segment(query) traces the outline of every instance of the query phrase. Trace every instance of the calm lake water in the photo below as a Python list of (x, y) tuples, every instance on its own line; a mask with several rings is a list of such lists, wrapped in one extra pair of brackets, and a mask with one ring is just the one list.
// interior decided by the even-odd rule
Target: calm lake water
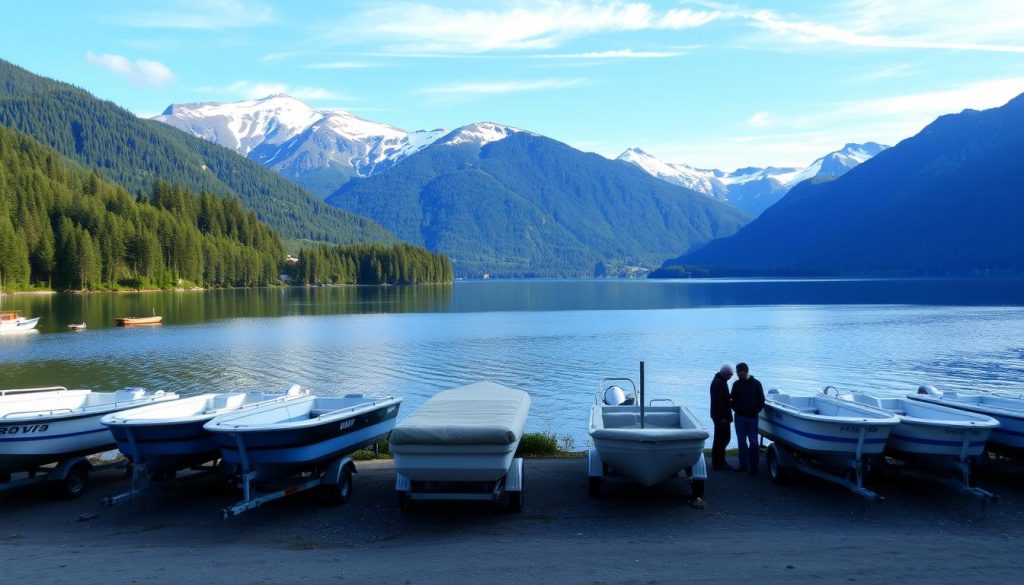
[[(190, 393), (217, 390), (282, 389), (295, 382), (319, 393), (380, 392), (405, 396), (400, 419), (439, 390), (486, 378), (530, 391), (534, 399), (528, 429), (573, 436), (577, 446), (587, 445), (587, 410), (601, 377), (638, 376), (638, 361), (646, 360), (649, 397), (665, 397), (688, 405), (707, 422), (708, 383), (722, 361), (746, 361), (765, 387), (815, 393), (827, 384), (878, 393), (907, 394), (923, 383), (959, 390), (1024, 389), (1024, 280), (707, 280), (703, 281), (513, 281), (463, 282), (442, 286), (318, 288), (4, 297), (3, 307), (42, 317), (39, 334), (0, 337), (0, 388), (57, 385), (104, 389), (136, 386)], [(115, 317), (153, 313), (164, 315), (165, 326), (126, 329), (113, 327)], [(66, 323), (87, 321), (86, 332), (67, 332)]]

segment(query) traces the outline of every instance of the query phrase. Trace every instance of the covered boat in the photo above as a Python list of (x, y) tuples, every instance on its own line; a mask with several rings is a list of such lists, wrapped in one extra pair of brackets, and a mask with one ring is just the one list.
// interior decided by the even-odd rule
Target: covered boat
[(72, 390), (60, 387), (0, 390), (0, 481), (7, 481), (12, 473), (22, 471), (32, 472), (42, 466), (113, 449), (115, 442), (108, 428), (101, 423), (101, 419), (108, 414), (144, 405), (174, 401), (179, 397), (174, 393), (150, 392), (140, 389), (129, 389), (112, 392), (97, 392), (82, 389)]
[(1000, 425), (993, 430), (987, 444), (992, 450), (1018, 453), (1024, 450), (1024, 396), (1011, 394), (965, 394), (949, 391), (941, 391), (932, 386), (920, 386), (917, 393), (906, 396), (911, 400), (951, 407), (963, 411), (984, 415), (995, 419)]
[[(529, 393), (490, 382), (479, 382), (438, 393), (392, 430), (389, 439), (398, 477), (396, 486), (403, 509), (414, 499), (499, 499), (507, 492), (510, 506), (515, 511), (522, 507), (522, 460), (514, 457), (522, 436), (531, 402)], [(480, 490), (469, 490), (470, 482)]]
[(306, 394), (299, 386), (294, 386), (284, 393), (239, 392), (235, 393), (209, 393), (180, 399), (172, 403), (151, 405), (115, 413), (104, 417), (101, 422), (110, 429), (119, 450), (137, 466), (144, 466), (149, 473), (162, 476), (173, 475), (175, 471), (208, 462), (220, 457), (219, 445), (212, 433), (204, 429), (204, 425), (215, 417), (240, 409), (275, 401), (291, 400)]

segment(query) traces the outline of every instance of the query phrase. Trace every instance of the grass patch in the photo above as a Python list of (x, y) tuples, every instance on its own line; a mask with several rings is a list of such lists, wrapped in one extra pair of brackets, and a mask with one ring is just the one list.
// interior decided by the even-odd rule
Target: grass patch
[(354, 461), (363, 461), (387, 459), (393, 459), (393, 455), (390, 451), (388, 440), (382, 439), (372, 446), (372, 447), (353, 452), (350, 456)]
[(560, 458), (581, 457), (585, 452), (576, 450), (573, 438), (567, 435), (562, 436), (547, 432), (538, 432), (534, 433), (527, 433), (522, 436), (516, 455), (517, 457), (530, 458)]

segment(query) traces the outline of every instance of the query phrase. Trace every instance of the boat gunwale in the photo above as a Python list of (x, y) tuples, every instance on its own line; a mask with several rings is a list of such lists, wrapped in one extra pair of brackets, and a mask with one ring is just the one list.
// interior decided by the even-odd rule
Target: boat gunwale
[(304, 401), (314, 401), (318, 398), (344, 398), (344, 396), (317, 396), (308, 395), (291, 396), (289, 400), (253, 405), (243, 412), (239, 409), (222, 415), (204, 425), (205, 430), (216, 433), (250, 433), (309, 428), (335, 422), (386, 407), (401, 404), (404, 398), (392, 396), (367, 396), (368, 401), (351, 406), (331, 410), (315, 417), (305, 419), (256, 424), (235, 423), (235, 426), (228, 426), (233, 420), (296, 405)]

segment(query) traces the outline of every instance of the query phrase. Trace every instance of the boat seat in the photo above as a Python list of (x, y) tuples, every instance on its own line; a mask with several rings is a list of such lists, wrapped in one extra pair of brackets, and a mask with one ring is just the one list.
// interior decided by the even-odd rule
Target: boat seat
[(679, 416), (677, 412), (660, 412), (658, 413), (651, 413), (645, 414), (645, 424), (651, 426), (666, 428), (679, 428), (680, 424), (679, 420)]
[(628, 427), (634, 425), (639, 425), (639, 413), (602, 413), (604, 428), (619, 428)]

